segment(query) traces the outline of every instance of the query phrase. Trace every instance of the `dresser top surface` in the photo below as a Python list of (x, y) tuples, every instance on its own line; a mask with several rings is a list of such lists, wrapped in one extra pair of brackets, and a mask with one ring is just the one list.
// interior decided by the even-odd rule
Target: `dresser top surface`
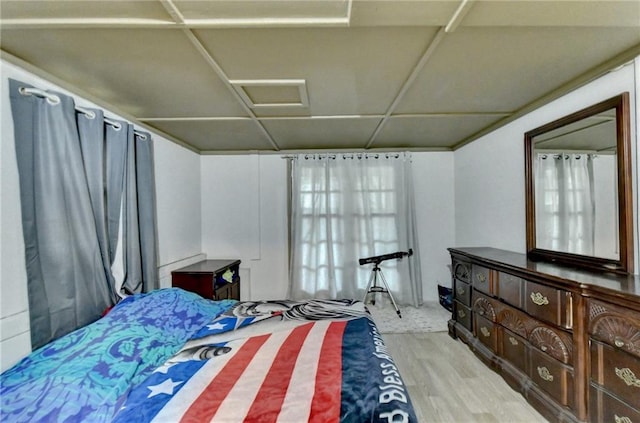
[(640, 301), (640, 277), (636, 275), (623, 275), (611, 273), (592, 271), (574, 268), (564, 265), (546, 262), (529, 260), (525, 254), (487, 247), (468, 247), (466, 248), (451, 248), (447, 249), (453, 254), (458, 254), (470, 258), (493, 263), (498, 267), (503, 267), (509, 270), (521, 271), (531, 275), (542, 275), (550, 277), (561, 284), (571, 287), (604, 292), (614, 295), (618, 294), (635, 296), (637, 301)]
[(217, 273), (235, 265), (240, 264), (241, 261), (238, 259), (217, 259), (213, 260), (205, 260), (189, 265), (185, 267), (174, 270), (173, 272), (188, 273)]

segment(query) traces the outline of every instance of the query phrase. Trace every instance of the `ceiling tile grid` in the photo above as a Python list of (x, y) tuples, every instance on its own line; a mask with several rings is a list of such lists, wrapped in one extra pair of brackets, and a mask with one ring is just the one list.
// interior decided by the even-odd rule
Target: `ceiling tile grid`
[(640, 1), (595, 0), (588, 1), (406, 0), (165, 0), (114, 1), (90, 0), (1, 0), (0, 5), (0, 45), (5, 59), (23, 61), (86, 93), (152, 127), (204, 153), (239, 151), (264, 152), (318, 149), (452, 149), (559, 90), (567, 90), (587, 76), (624, 63), (640, 53)]

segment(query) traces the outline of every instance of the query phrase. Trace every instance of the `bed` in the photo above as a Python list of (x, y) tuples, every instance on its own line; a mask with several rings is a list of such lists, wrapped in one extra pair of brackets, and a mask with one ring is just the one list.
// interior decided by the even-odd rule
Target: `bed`
[(321, 422), (415, 422), (416, 418), (405, 385), (375, 325), (362, 302), (349, 300), (271, 301), (250, 302), (210, 301), (176, 287), (132, 296), (122, 301), (104, 317), (37, 350), (0, 376), (1, 421), (164, 422), (242, 421)]

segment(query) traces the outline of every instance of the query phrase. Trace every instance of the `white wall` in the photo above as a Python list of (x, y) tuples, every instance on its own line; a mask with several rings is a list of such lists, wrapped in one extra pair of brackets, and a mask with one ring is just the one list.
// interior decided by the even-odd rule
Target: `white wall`
[[(455, 218), (456, 246), (490, 246), (524, 253), (526, 249), (524, 158), (524, 133), (539, 126), (624, 92), (630, 92), (631, 117), (632, 157), (636, 157), (636, 92), (633, 64), (629, 64), (598, 79), (550, 103), (463, 147), (455, 152)], [(637, 261), (638, 241), (636, 236), (635, 247)], [(634, 176), (637, 161), (633, 160)], [(634, 184), (634, 196), (638, 185)]]
[[(10, 63), (0, 60), (0, 82), (1, 86), (0, 109), (1, 138), (0, 151), (0, 195), (2, 199), (0, 213), (0, 370), (4, 370), (31, 351), (30, 341), (27, 290), (17, 168), (15, 153), (12, 116), (9, 101), (8, 78), (16, 79), (44, 89), (51, 89), (68, 94), (68, 92)], [(154, 135), (159, 261), (162, 286), (170, 286), (169, 273), (171, 269), (185, 265), (192, 261), (204, 258), (201, 254), (200, 175), (200, 156), (159, 136)], [(74, 95), (77, 105), (87, 107), (96, 107), (91, 103)], [(114, 114), (106, 113), (113, 118), (121, 118)]]
[(157, 207), (158, 247), (158, 256), (160, 287), (171, 287), (171, 271), (203, 259), (201, 241), (201, 201), (200, 178), (200, 159), (199, 155), (159, 136), (154, 136), (154, 152)]
[[(202, 156), (202, 208), (203, 224), (202, 236), (203, 250), (209, 258), (241, 258), (242, 299), (284, 299), (287, 293), (288, 275), (287, 169), (286, 161), (278, 155), (240, 155), (236, 156)], [(453, 153), (413, 153), (413, 164), (421, 261), (423, 276), (423, 288), (425, 301), (437, 301), (437, 283), (451, 285), (447, 265), (449, 261), (446, 248), (454, 244), (453, 197)]]
[(241, 259), (241, 299), (281, 299), (286, 297), (288, 276), (287, 177), (286, 161), (278, 155), (201, 156), (202, 180), (202, 248), (209, 258)]
[(437, 301), (437, 285), (451, 286), (451, 279), (449, 267), (450, 259), (447, 248), (455, 245), (455, 225), (454, 216), (455, 212), (454, 189), (454, 152), (422, 152), (412, 153), (413, 161), (413, 172), (418, 232), (423, 284), (423, 297), (425, 301)]

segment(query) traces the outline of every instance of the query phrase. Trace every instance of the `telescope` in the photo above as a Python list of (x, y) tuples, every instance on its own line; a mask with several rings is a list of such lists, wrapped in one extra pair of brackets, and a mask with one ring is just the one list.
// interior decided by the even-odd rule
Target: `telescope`
[[(405, 256), (411, 256), (414, 250), (410, 249), (407, 252), (401, 251), (393, 253), (359, 259), (359, 264), (362, 265), (373, 263), (374, 265), (370, 279), (366, 288), (363, 303), (366, 303), (367, 296), (372, 292), (374, 296), (371, 302), (374, 306), (375, 304), (375, 293), (384, 293), (388, 294), (399, 318), (402, 318), (401, 313), (390, 290), (385, 278), (379, 265), (382, 261), (393, 259), (400, 259)], [(378, 278), (381, 281), (383, 286), (378, 286)]]
[(359, 265), (363, 265), (371, 263), (379, 264), (383, 261), (393, 259), (400, 259), (405, 256), (411, 256), (414, 250), (410, 249), (406, 252), (402, 251), (398, 251), (398, 252), (364, 258), (359, 259)]

